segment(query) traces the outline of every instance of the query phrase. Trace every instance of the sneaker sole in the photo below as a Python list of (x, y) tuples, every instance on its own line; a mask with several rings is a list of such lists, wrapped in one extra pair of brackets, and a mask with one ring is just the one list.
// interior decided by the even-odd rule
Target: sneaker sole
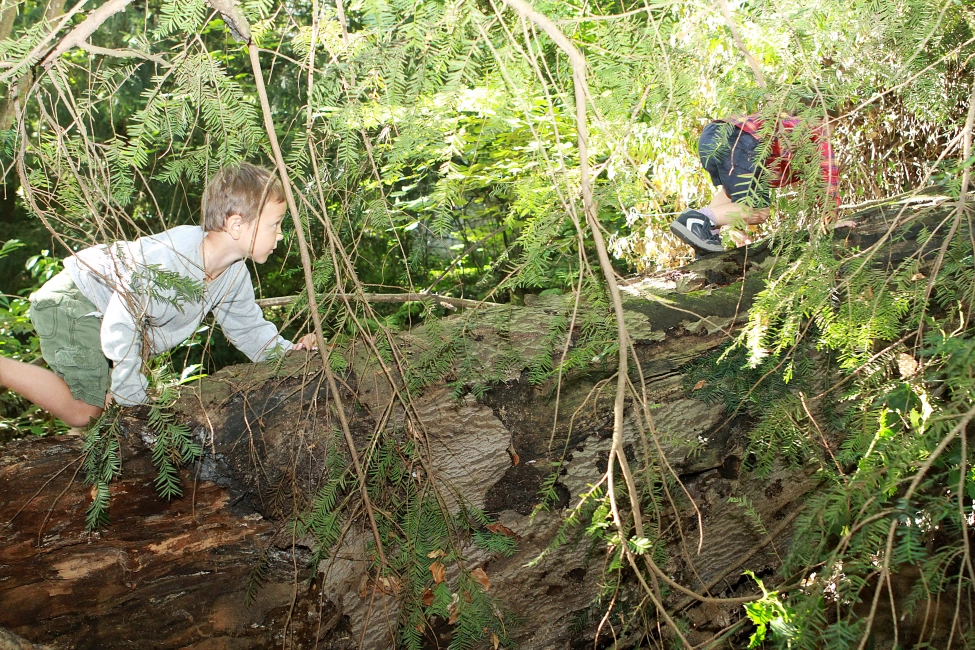
[(688, 229), (679, 222), (673, 222), (670, 226), (671, 232), (684, 242), (696, 249), (701, 251), (713, 253), (724, 252), (724, 246), (709, 244), (699, 239)]

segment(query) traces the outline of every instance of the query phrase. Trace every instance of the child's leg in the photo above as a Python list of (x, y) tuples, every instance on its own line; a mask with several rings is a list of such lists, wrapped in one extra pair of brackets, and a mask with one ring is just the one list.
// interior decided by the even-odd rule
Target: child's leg
[(768, 219), (770, 212), (769, 207), (753, 208), (733, 201), (728, 196), (723, 188), (718, 187), (709, 206), (714, 216), (715, 226), (724, 226), (731, 225), (740, 219), (746, 224), (753, 225), (764, 223)]
[(63, 270), (31, 296), (30, 318), (39, 339), (42, 356), (47, 364), (48, 369), (0, 357), (0, 383), (17, 392), (72, 427), (83, 427), (89, 424), (91, 418), (101, 416), (110, 384), (110, 371), (109, 362), (102, 352), (100, 336), (101, 318), (96, 308), (74, 284), (69, 273)]
[(72, 427), (82, 427), (88, 425), (91, 419), (100, 416), (103, 409), (74, 398), (64, 380), (53, 372), (41, 367), (0, 356), (0, 384), (19, 394)]

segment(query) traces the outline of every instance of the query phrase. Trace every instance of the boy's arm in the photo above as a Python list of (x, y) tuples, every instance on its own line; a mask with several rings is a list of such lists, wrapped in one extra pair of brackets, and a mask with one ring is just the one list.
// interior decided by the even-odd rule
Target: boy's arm
[[(273, 351), (279, 348), (286, 351), (294, 347), (292, 343), (280, 336), (275, 325), (265, 319), (261, 308), (257, 305), (249, 273), (242, 267), (242, 272), (234, 279), (234, 283), (223, 299), (213, 309), (217, 321), (221, 326), (229, 341), (255, 363), (264, 359)], [(233, 268), (226, 272), (234, 272)]]
[(148, 382), (142, 371), (143, 359), (142, 355), (143, 343), (143, 335), (136, 320), (132, 315), (129, 303), (136, 302), (134, 294), (126, 298), (117, 291), (109, 301), (103, 316), (101, 328), (101, 342), (103, 354), (113, 363), (111, 378), (110, 393), (115, 401), (124, 406), (132, 406), (145, 403)]

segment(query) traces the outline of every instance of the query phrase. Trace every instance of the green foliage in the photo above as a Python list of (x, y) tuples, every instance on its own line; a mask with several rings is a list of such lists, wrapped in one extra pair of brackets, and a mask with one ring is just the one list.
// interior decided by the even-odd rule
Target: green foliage
[(761, 518), (760, 514), (756, 511), (754, 506), (747, 496), (729, 497), (728, 502), (738, 505), (744, 511), (752, 525), (761, 536), (768, 536), (768, 532)]
[(120, 445), (120, 436), (119, 411), (117, 407), (111, 407), (86, 431), (82, 469), (85, 473), (85, 483), (93, 486), (93, 499), (86, 513), (85, 528), (87, 532), (94, 532), (109, 525), (110, 485), (122, 472), (122, 464)]
[[(86, 530), (92, 533), (109, 525), (110, 485), (122, 472), (121, 442), (122, 430), (120, 408), (116, 405), (111, 405), (98, 420), (92, 423), (85, 432), (84, 456), (82, 463), (86, 483), (93, 486), (93, 498), (86, 515)], [(201, 446), (194, 440), (190, 427), (177, 422), (174, 415), (169, 408), (177, 396), (174, 385), (169, 385), (163, 391), (159, 401), (150, 406), (147, 421), (149, 435), (154, 437), (152, 449), (152, 461), (158, 470), (155, 485), (160, 497), (171, 500), (182, 496), (182, 489), (178, 471), (182, 466), (198, 461), (202, 453)]]
[(148, 421), (149, 428), (155, 439), (152, 450), (152, 460), (158, 472), (155, 484), (160, 496), (168, 500), (182, 496), (181, 482), (178, 473), (178, 468), (197, 461), (202, 453), (201, 446), (194, 440), (191, 430), (187, 425), (177, 422), (173, 413), (157, 402), (150, 406)]
[[(20, 291), (20, 295), (0, 295), (0, 355), (25, 362), (34, 362), (40, 358), (39, 338), (35, 335), (29, 316), (29, 302), (24, 298), (61, 270), (60, 260), (50, 257), (50, 251), (44, 250), (26, 260), (25, 269), (30, 278), (28, 287)], [(63, 431), (65, 426), (8, 390), (0, 393), (0, 443), (9, 437), (18, 437), (26, 433), (33, 435), (43, 435), (52, 431)], [(5, 242), (0, 249), (0, 261), (27, 246), (15, 238)]]
[(798, 629), (790, 623), (794, 617), (794, 611), (782, 603), (777, 592), (770, 592), (765, 588), (764, 583), (752, 572), (747, 570), (743, 573), (752, 578), (762, 590), (762, 598), (745, 604), (745, 610), (748, 617), (756, 626), (756, 630), (750, 638), (748, 648), (760, 647), (765, 640), (766, 634), (770, 631), (787, 641), (787, 647), (792, 648), (792, 639), (798, 635)]

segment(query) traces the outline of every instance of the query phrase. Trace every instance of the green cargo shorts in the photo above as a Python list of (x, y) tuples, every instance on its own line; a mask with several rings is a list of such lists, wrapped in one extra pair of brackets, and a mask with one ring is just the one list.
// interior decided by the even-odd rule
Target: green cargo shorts
[(81, 293), (67, 271), (62, 271), (30, 296), (30, 319), (39, 337), (42, 356), (50, 368), (66, 382), (73, 397), (94, 406), (103, 407), (110, 384), (110, 363), (102, 352), (100, 338), (101, 316), (94, 304)]

